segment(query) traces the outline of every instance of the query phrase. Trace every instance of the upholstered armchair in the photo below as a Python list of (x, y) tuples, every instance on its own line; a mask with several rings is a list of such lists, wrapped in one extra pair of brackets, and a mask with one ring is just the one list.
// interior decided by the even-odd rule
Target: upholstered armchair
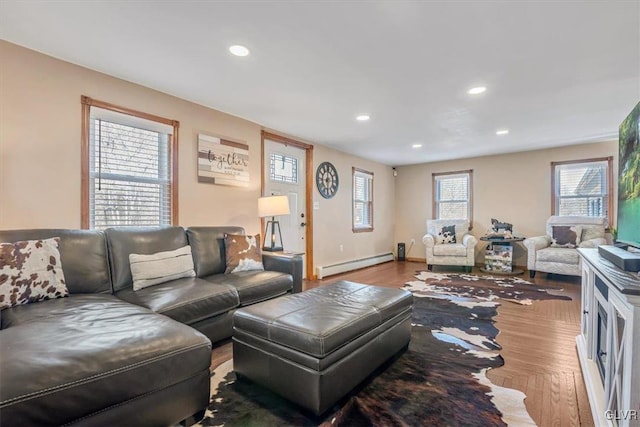
[(532, 279), (537, 271), (577, 276), (581, 276), (581, 261), (576, 248), (594, 248), (607, 243), (605, 235), (605, 229), (607, 225), (606, 218), (602, 217), (570, 216), (551, 216), (546, 223), (546, 235), (526, 238), (523, 243), (527, 249), (527, 265)]
[(469, 234), (469, 224), (468, 220), (459, 219), (455, 220), (427, 220), (427, 234), (424, 235), (423, 242), (426, 246), (426, 260), (429, 271), (433, 265), (464, 266), (470, 272), (475, 262), (475, 247), (478, 241), (475, 236)]

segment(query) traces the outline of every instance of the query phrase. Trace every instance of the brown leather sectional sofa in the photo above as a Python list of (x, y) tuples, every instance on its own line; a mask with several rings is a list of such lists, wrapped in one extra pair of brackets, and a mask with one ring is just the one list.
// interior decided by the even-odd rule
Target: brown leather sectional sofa
[[(240, 234), (245, 231), (239, 227), (169, 227), (148, 229), (109, 229), (105, 231), (44, 229), (0, 231), (0, 243), (59, 237), (62, 266), (70, 296), (63, 298), (17, 306), (0, 311), (0, 422), (3, 426), (48, 425), (174, 425), (180, 422), (190, 423), (203, 412), (209, 402), (211, 343), (230, 337), (232, 333), (232, 315), (235, 309), (302, 289), (302, 260), (265, 253), (263, 260), (265, 270), (225, 274), (224, 233)], [(129, 264), (129, 253), (147, 254), (176, 249), (191, 244), (196, 277), (180, 279), (134, 291)]]

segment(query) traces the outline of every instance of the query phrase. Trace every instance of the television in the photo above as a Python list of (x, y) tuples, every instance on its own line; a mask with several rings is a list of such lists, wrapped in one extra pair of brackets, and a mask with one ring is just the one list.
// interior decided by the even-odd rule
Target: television
[(619, 127), (619, 153), (618, 186), (617, 233), (617, 242), (616, 246), (601, 245), (598, 249), (599, 254), (622, 270), (635, 272), (640, 271), (640, 104), (639, 102)]
[(640, 249), (640, 101), (619, 127), (619, 153), (618, 186), (617, 231), (617, 241)]

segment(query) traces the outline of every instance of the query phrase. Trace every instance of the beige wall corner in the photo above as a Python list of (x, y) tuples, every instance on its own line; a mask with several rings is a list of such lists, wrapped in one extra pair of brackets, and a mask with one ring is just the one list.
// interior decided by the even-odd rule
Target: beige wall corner
[[(399, 167), (396, 182), (396, 205), (395, 209), (396, 225), (394, 233), (394, 240), (409, 243), (412, 238), (416, 240), (416, 244), (408, 253), (408, 257), (426, 257), (422, 238), (426, 230), (426, 220), (432, 217), (432, 173), (473, 169), (474, 209), (473, 236), (482, 237), (490, 226), (491, 217), (514, 224), (514, 234), (527, 237), (545, 234), (545, 221), (551, 214), (551, 162), (613, 156), (614, 194), (617, 194), (618, 141), (607, 141), (516, 153), (430, 163)], [(526, 250), (521, 244), (514, 244), (514, 260), (516, 265), (526, 266)], [(479, 242), (476, 248), (476, 264), (482, 264), (484, 256), (484, 242)], [(615, 211), (610, 215), (615, 219)]]
[[(318, 191), (315, 182), (313, 188), (313, 199), (320, 209), (314, 211), (314, 250), (315, 266), (325, 266), (386, 253), (393, 252), (393, 236), (395, 224), (395, 183), (391, 167), (367, 160), (322, 146), (314, 146), (314, 175), (319, 164), (328, 160), (337, 168), (341, 185), (336, 195), (330, 199), (324, 199)], [(366, 170), (374, 173), (374, 230), (370, 232), (353, 233), (352, 228), (352, 167)], [(339, 251), (342, 244), (343, 252)]]

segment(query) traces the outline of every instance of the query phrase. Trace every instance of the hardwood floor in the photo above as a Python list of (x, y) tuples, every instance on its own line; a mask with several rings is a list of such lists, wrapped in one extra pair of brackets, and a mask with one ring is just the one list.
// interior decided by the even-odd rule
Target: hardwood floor
[[(504, 301), (498, 309), (496, 325), (500, 332), (496, 340), (502, 347), (501, 353), (506, 365), (488, 372), (488, 378), (497, 385), (517, 389), (526, 394), (525, 404), (533, 420), (540, 426), (594, 426), (575, 347), (575, 338), (580, 329), (580, 283), (578, 277), (548, 276), (540, 272), (535, 279), (528, 279), (528, 275), (522, 277), (543, 287), (557, 289), (557, 293), (571, 297), (572, 301), (558, 300), (536, 301), (530, 307)], [(326, 285), (337, 280), (348, 280), (382, 286), (399, 287), (414, 279), (415, 272), (427, 269), (424, 263), (408, 262), (391, 262), (360, 270), (330, 277), (324, 280), (305, 281), (304, 290)], [(232, 353), (230, 341), (215, 347), (212, 356), (212, 368), (229, 359)], [(472, 273), (482, 275), (475, 267)], [(435, 270), (445, 272), (452, 270), (438, 270), (436, 265)]]

